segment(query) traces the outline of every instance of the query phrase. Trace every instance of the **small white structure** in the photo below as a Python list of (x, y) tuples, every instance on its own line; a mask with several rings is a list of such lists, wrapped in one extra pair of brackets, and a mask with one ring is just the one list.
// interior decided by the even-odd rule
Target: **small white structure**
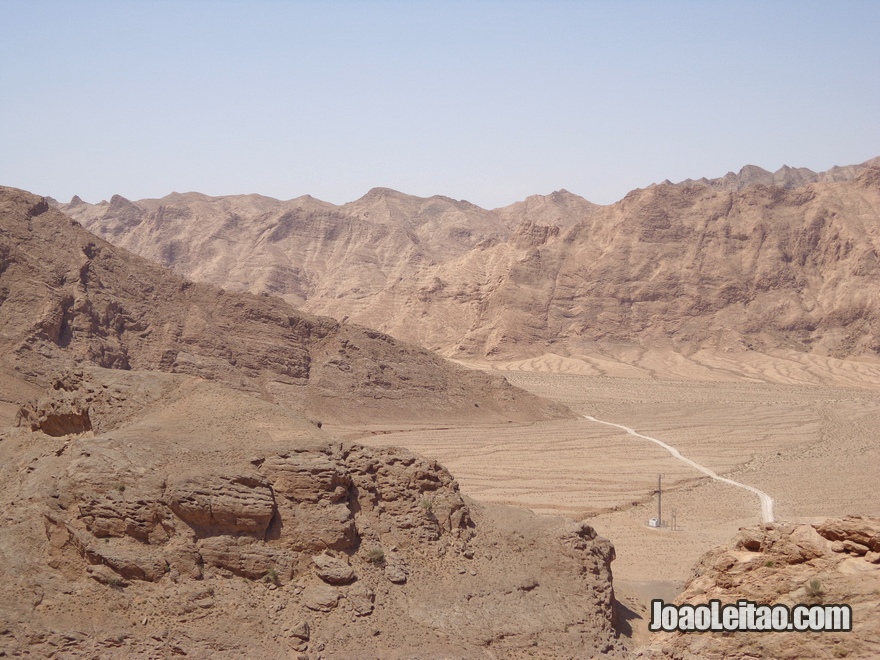
[(650, 518), (648, 522), (648, 526), (650, 527), (657, 528), (660, 526), (659, 520), (656, 518)]

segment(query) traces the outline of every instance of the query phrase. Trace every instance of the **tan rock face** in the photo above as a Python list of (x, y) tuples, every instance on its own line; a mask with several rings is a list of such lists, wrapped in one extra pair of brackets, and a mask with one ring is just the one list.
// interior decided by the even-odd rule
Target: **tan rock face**
[[(193, 284), (94, 237), (38, 197), (15, 189), (0, 188), (0, 288), (4, 293), (0, 332), (0, 367), (16, 371), (21, 378), (65, 392), (70, 383), (55, 378), (60, 370), (88, 365), (118, 369), (152, 370), (189, 375), (218, 382), (308, 412), (317, 419), (402, 417), (409, 413), (411, 418), (493, 415), (498, 419), (566, 415), (566, 411), (510, 386), (503, 378), (462, 369), (426, 351), (371, 330), (299, 312), (276, 298), (226, 293), (213, 287)], [(54, 397), (53, 408), (36, 404), (21, 411), (20, 423), (55, 435), (86, 431), (95, 425), (93, 406), (111, 409), (120, 402), (104, 391), (80, 392), (80, 400)]]
[(829, 540), (842, 542), (845, 547), (856, 547), (869, 549), (875, 552), (880, 552), (880, 525), (876, 519), (859, 516), (848, 516), (842, 519), (831, 519), (816, 527), (817, 532), (823, 537)]
[[(102, 428), (115, 418), (111, 430), (55, 437), (23, 427), (11, 430), (0, 443), (0, 496), (9, 503), (0, 533), (2, 588), (0, 650), (10, 655), (46, 655), (63, 641), (71, 654), (113, 650), (123, 634), (128, 657), (156, 657), (171, 643), (191, 655), (262, 653), (283, 658), (291, 652), (344, 657), (386, 657), (390, 650), (480, 658), (487, 643), (509, 658), (538, 646), (556, 655), (619, 650), (612, 627), (611, 545), (588, 527), (501, 508), (488, 510), (464, 500), (453, 477), (439, 464), (401, 449), (378, 449), (338, 442), (286, 409), (193, 377), (85, 369), (76, 388), (50, 391), (66, 401), (93, 391), (124, 393), (136, 414), (123, 422), (108, 397), (93, 398), (95, 423)], [(188, 633), (167, 639), (171, 624)], [(105, 627), (118, 632), (94, 634)]]
[[(524, 357), (551, 351), (581, 351), (598, 341), (671, 346), (685, 352), (699, 348), (771, 350), (780, 348), (842, 357), (880, 352), (877, 300), (880, 160), (819, 174), (787, 167), (774, 174), (750, 166), (719, 180), (663, 184), (632, 192), (616, 204), (600, 208), (564, 191), (490, 212), (437, 197), (426, 200), (380, 190), (341, 208), (303, 199), (286, 202), (257, 198), (174, 195), (161, 200), (64, 207), (66, 211), (105, 238), (196, 279), (234, 289), (277, 294), (306, 310), (352, 319), (452, 356)], [(332, 358), (341, 372), (353, 366), (347, 354)], [(228, 245), (249, 246), (233, 255)], [(138, 209), (138, 222), (131, 222), (132, 206)], [(382, 383), (382, 373), (372, 373), (372, 382)]]
[(759, 657), (790, 659), (806, 657), (872, 657), (880, 625), (876, 615), (876, 595), (880, 589), (880, 566), (870, 562), (863, 553), (850, 551), (850, 547), (861, 545), (854, 538), (873, 538), (880, 527), (880, 518), (849, 517), (842, 519), (831, 519), (820, 525), (767, 524), (743, 529), (728, 547), (710, 551), (701, 561), (677, 602), (699, 604), (717, 598), (723, 603), (733, 603), (742, 598), (761, 604), (847, 604), (852, 607), (853, 627), (852, 632), (792, 633), (759, 632), (713, 633), (659, 633), (654, 635), (653, 649), (642, 656), (676, 658), (697, 656), (702, 658)]
[[(393, 530), (414, 542), (440, 540), (443, 535), (467, 535), (468, 512), (450, 475), (440, 466), (403, 451), (383, 452), (356, 446), (326, 445), (259, 459), (258, 474), (224, 475), (208, 472), (179, 479), (156, 477), (150, 468), (147, 475), (124, 473), (124, 450), (108, 451), (82, 439), (79, 457), (71, 462), (68, 479), (59, 484), (58, 501), (65, 503), (46, 520), (67, 532), (66, 542), (74, 545), (89, 562), (106, 564), (128, 579), (157, 580), (173, 563), (184, 573), (193, 573), (193, 565), (212, 566), (255, 579), (264, 577), (274, 569), (273, 579), (286, 580), (295, 571), (302, 553), (318, 553), (323, 549), (348, 550), (359, 547), (358, 517), (372, 519), (368, 526)], [(348, 584), (356, 575), (346, 560), (319, 553), (312, 558), (318, 577), (331, 584)], [(130, 567), (128, 559), (148, 556), (147, 564)], [(292, 488), (290, 474), (302, 476)], [(144, 542), (152, 548), (143, 551)], [(114, 470), (113, 459), (120, 461)]]
[(212, 536), (220, 534), (251, 534), (263, 538), (275, 513), (274, 496), (268, 482), (257, 476), (236, 475), (231, 477), (190, 478), (173, 484), (165, 493), (170, 508), (177, 517), (196, 530), (200, 536)]
[(59, 500), (72, 501), (77, 508), (88, 531), (98, 538), (112, 537), (119, 538), (128, 536), (141, 541), (164, 540), (167, 536), (163, 523), (169, 519), (168, 511), (162, 498), (164, 484), (161, 479), (145, 479), (129, 484), (111, 471), (91, 473), (79, 472), (79, 468), (86, 467), (80, 462), (74, 469), (68, 482), (70, 490), (62, 490), (59, 494)]
[(192, 547), (198, 555), (197, 562), (233, 575), (247, 578), (253, 580), (268, 578), (272, 582), (290, 579), (300, 559), (299, 553), (275, 546), (260, 543), (246, 537), (219, 535), (202, 540)]
[(350, 476), (339, 469), (339, 465), (324, 454), (304, 451), (269, 457), (263, 460), (259, 470), (271, 478), (275, 487), (275, 491), (291, 502), (308, 502), (315, 503), (323, 501), (329, 504), (341, 503), (346, 498), (351, 482)]

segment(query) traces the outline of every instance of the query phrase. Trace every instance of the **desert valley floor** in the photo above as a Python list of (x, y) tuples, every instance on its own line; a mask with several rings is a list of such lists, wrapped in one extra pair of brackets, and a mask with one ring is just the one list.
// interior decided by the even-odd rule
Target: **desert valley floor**
[[(777, 521), (817, 522), (846, 514), (880, 515), (880, 506), (873, 488), (880, 452), (874, 438), (880, 421), (880, 363), (831, 360), (794, 354), (722, 356), (707, 354), (686, 358), (673, 353), (644, 355), (624, 362), (604, 354), (570, 359), (551, 354), (537, 359), (473, 367), (501, 369), (513, 384), (564, 403), (577, 412), (631, 427), (675, 446), (686, 456), (722, 475), (766, 491), (774, 498)], [(711, 480), (675, 459), (663, 448), (614, 428), (582, 419), (529, 424), (469, 425), (428, 428), (405, 424), (398, 428), (338, 427), (331, 430), (342, 437), (373, 445), (399, 445), (440, 461), (456, 476), (465, 494), (479, 500), (516, 505), (540, 512), (588, 519), (598, 532), (614, 541), (618, 555), (613, 565), (618, 598), (636, 615), (633, 627), (636, 639), (643, 637), (649, 598), (675, 595), (703, 553), (730, 540), (740, 527), (761, 523), (760, 502), (755, 494)], [(664, 523), (675, 513), (677, 529), (652, 529), (645, 523), (656, 514), (656, 475), (662, 474)]]

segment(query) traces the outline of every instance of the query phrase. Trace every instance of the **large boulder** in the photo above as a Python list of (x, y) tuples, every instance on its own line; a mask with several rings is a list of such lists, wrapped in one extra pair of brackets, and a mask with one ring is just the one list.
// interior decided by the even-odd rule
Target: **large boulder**
[(174, 514), (194, 529), (201, 536), (211, 536), (221, 534), (249, 534), (263, 537), (275, 513), (274, 496), (269, 484), (263, 477), (248, 475), (220, 476), (211, 475), (184, 479), (170, 486), (167, 495), (169, 505)]

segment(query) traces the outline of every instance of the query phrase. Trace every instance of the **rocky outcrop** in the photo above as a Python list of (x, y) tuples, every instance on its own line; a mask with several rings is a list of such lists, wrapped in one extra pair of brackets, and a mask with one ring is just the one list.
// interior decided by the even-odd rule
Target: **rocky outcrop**
[(698, 657), (708, 659), (763, 657), (790, 659), (809, 657), (846, 657), (865, 658), (874, 657), (880, 624), (876, 616), (876, 595), (880, 590), (880, 567), (857, 548), (876, 542), (880, 519), (852, 516), (842, 519), (831, 519), (817, 525), (769, 524), (742, 529), (729, 546), (716, 549), (704, 556), (677, 602), (697, 604), (718, 598), (722, 603), (736, 603), (740, 598), (761, 604), (782, 604), (790, 607), (796, 604), (847, 604), (852, 606), (852, 632), (811, 632), (663, 633), (655, 634), (652, 646), (643, 650), (640, 657), (688, 659)]
[(276, 512), (273, 491), (268, 481), (256, 475), (243, 475), (225, 476), (213, 475), (206, 477), (193, 477), (171, 484), (166, 491), (166, 502), (173, 513), (196, 532), (201, 537), (224, 535), (252, 535), (263, 539)]
[[(90, 564), (103, 563), (128, 580), (154, 580), (172, 565), (184, 573), (193, 573), (195, 566), (212, 567), (254, 579), (272, 575), (272, 581), (286, 582), (305, 568), (300, 564), (310, 557), (318, 577), (333, 585), (352, 583), (356, 575), (349, 563), (324, 551), (358, 551), (364, 534), (379, 545), (407, 545), (439, 541), (445, 538), (466, 540), (470, 533), (468, 511), (450, 474), (441, 466), (401, 450), (380, 450), (331, 444), (253, 459), (259, 466), (252, 474), (207, 472), (174, 479), (153, 474), (136, 474), (112, 463), (117, 452), (84, 449), (92, 443), (81, 443), (81, 457), (71, 461), (67, 478), (59, 483), (53, 510), (45, 516), (55, 547), (65, 538)], [(134, 565), (132, 557), (147, 557), (147, 565)]]
[(173, 390), (181, 381), (180, 377), (158, 373), (119, 371), (112, 380), (102, 370), (92, 370), (87, 367), (65, 370), (53, 378), (46, 394), (21, 406), (17, 415), (15, 425), (56, 437), (81, 434), (91, 431), (101, 433), (117, 427)]
[(92, 426), (88, 408), (82, 408), (53, 400), (50, 405), (42, 405), (38, 403), (32, 406), (25, 406), (21, 407), (16, 419), (16, 426), (26, 426), (33, 431), (39, 431), (51, 436), (78, 435), (92, 430)]
[(880, 552), (880, 520), (861, 516), (848, 516), (842, 519), (830, 519), (819, 525), (814, 526), (817, 532), (824, 538), (841, 545), (847, 551), (864, 555), (867, 551)]
[[(401, 449), (381, 449), (340, 442), (285, 408), (187, 376), (85, 369), (51, 392), (64, 401), (92, 395), (96, 425), (106, 430), (54, 437), (24, 426), (8, 431), (0, 445), (0, 496), (8, 503), (0, 530), (0, 584), (0, 653), (45, 656), (62, 647), (67, 655), (123, 652), (128, 657), (156, 657), (177, 648), (190, 655), (285, 657), (294, 652), (339, 657), (388, 657), (389, 651), (469, 658), (493, 653), (505, 657), (526, 656), (536, 647), (558, 656), (620, 651), (613, 629), (612, 546), (585, 523), (565, 523), (503, 508), (489, 508), (467, 501), (444, 466)], [(139, 413), (123, 421), (112, 398), (103, 392), (115, 392)]]
[(81, 391), (83, 371), (65, 373), (52, 382), (50, 393), (38, 400), (21, 406), (16, 417), (16, 426), (21, 426), (53, 436), (76, 435), (91, 431), (93, 427), (89, 409), (95, 398), (95, 390), (85, 393)]
[[(176, 480), (147, 475), (119, 486), (115, 475), (90, 471), (91, 462), (72, 462), (70, 471), (80, 476), (63, 481), (44, 514), (47, 566), (75, 580), (77, 573), (106, 589), (150, 595), (149, 585), (169, 594), (161, 599), (163, 611), (181, 617), (207, 610), (223, 611), (229, 601), (220, 590), (237, 592), (254, 582), (286, 591), (286, 608), (295, 619), (298, 612), (311, 612), (313, 621), (291, 631), (292, 645), (301, 650), (315, 648), (309, 641), (316, 628), (326, 646), (345, 656), (354, 651), (344, 634), (334, 647), (331, 630), (344, 630), (343, 619), (327, 618), (342, 610), (356, 619), (378, 617), (379, 625), (404, 630), (436, 629), (459, 646), (459, 657), (474, 657), (484, 643), (508, 650), (507, 657), (538, 644), (569, 650), (601, 642), (597, 648), (612, 652), (613, 598), (610, 567), (614, 548), (582, 522), (549, 534), (540, 546), (522, 546), (515, 561), (504, 544), (493, 538), (492, 526), (475, 527), (453, 480), (442, 467), (399, 450), (388, 452), (356, 446), (331, 445), (293, 454), (266, 456), (261, 465), (289, 464), (295, 455), (304, 473), (310, 467), (332, 465), (335, 478), (325, 480), (318, 495), (284, 488), (284, 471), (266, 470), (259, 476), (205, 474)], [(518, 575), (546, 552), (559, 554), (552, 572), (524, 580)], [(582, 602), (577, 608), (578, 632), (552, 632), (565, 623), (574, 593)], [(79, 451), (91, 454), (101, 441), (78, 440)], [(367, 637), (360, 642), (378, 650), (390, 642)], [(416, 590), (402, 600), (387, 589), (405, 587)], [(440, 618), (424, 617), (428, 602), (445, 614)], [(416, 604), (414, 623), (406, 624), (406, 603)], [(523, 627), (524, 616), (533, 617), (534, 607), (543, 612), (538, 620)], [(452, 612), (463, 606), (470, 612), (467, 624)], [(16, 653), (16, 635), (0, 648)], [(242, 580), (240, 586), (224, 586), (217, 581)], [(148, 619), (157, 615), (155, 609), (140, 609)], [(556, 589), (573, 590), (571, 595), (554, 594)], [(477, 590), (465, 599), (463, 588)]]

